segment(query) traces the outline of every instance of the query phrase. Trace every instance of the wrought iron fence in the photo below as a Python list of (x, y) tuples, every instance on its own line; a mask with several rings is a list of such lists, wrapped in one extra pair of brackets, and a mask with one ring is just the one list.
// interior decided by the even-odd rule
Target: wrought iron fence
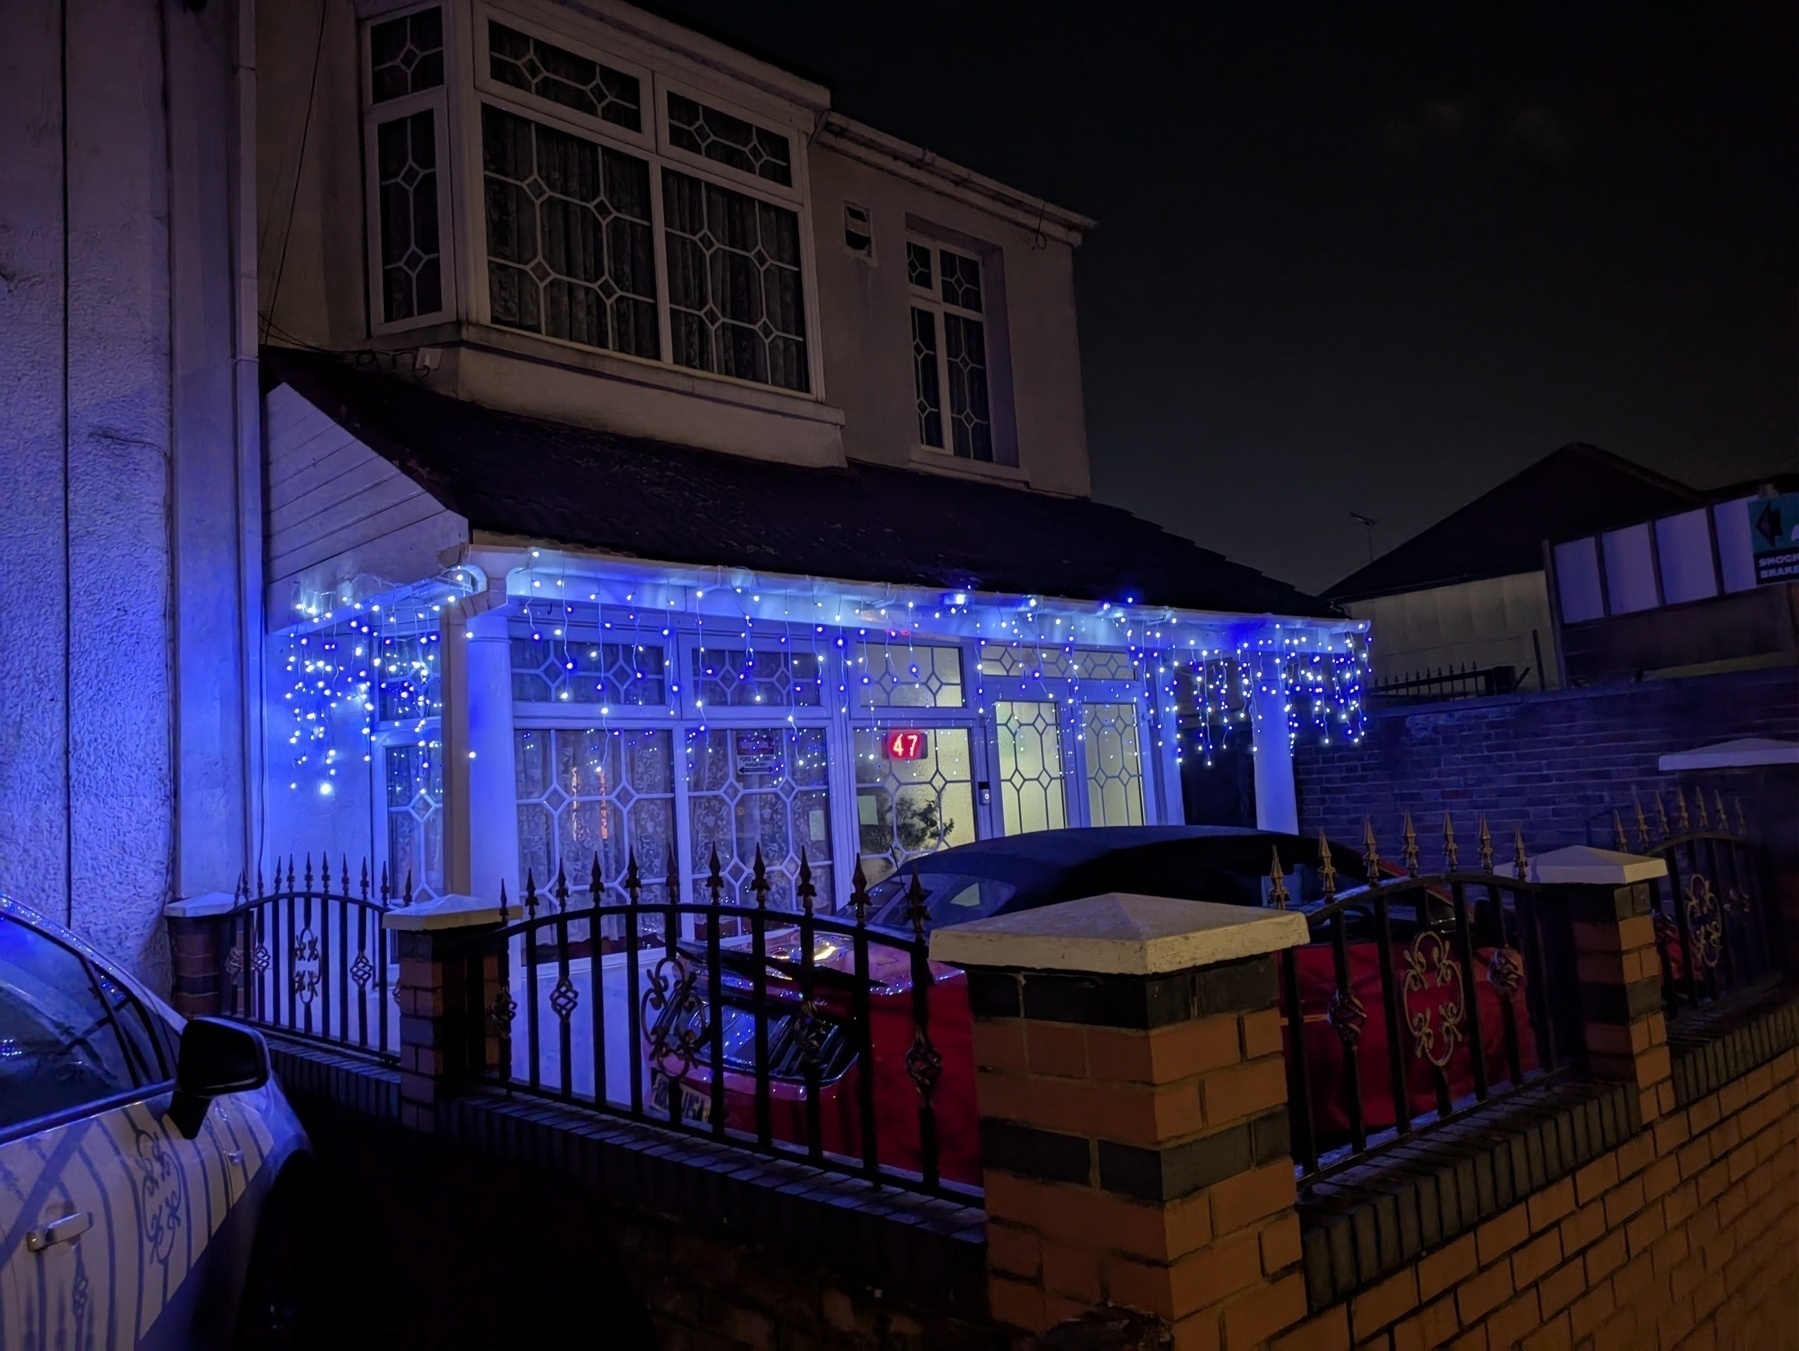
[(389, 1059), (397, 1057), (396, 963), (381, 918), (392, 906), (410, 901), (410, 877), (396, 899), (384, 869), (375, 896), (370, 895), (370, 870), (364, 861), (353, 888), (348, 858), (343, 858), (335, 882), (329, 857), (321, 852), (316, 872), (308, 854), (299, 873), (290, 855), (285, 872), (277, 864), (271, 889), (259, 874), (253, 896), (246, 876), (240, 877), (232, 910), (213, 919), (221, 965), (221, 1011), (292, 1034), (361, 1049)]
[(793, 912), (768, 906), (770, 879), (758, 850), (749, 884), (754, 904), (729, 902), (715, 851), (702, 900), (642, 901), (638, 861), (628, 859), (622, 903), (610, 903), (596, 874), (585, 907), (572, 906), (568, 881), (561, 871), (544, 896), (528, 874), (519, 909), (502, 899), (502, 927), (462, 940), (468, 1007), (483, 1010), (468, 1055), (478, 1077), (511, 1091), (532, 1093), (927, 1193), (975, 1195), (979, 1184), (969, 1012), (961, 972), (927, 960), (925, 893), (915, 879), (907, 899), (909, 934), (870, 925), (870, 901), (859, 861), (849, 914), (819, 914), (809, 861), (801, 857)]
[(1702, 789), (1696, 789), (1690, 810), (1685, 788), (1676, 787), (1672, 822), (1662, 790), (1653, 792), (1654, 825), (1646, 815), (1640, 794), (1633, 794), (1635, 847), (1633, 851), (1621, 811), (1612, 813), (1618, 849), (1659, 858), (1667, 864), (1667, 876), (1652, 885), (1652, 918), (1661, 968), (1664, 1008), (1671, 1021), (1688, 1010), (1776, 977), (1778, 966), (1773, 934), (1779, 931), (1778, 917), (1770, 911), (1770, 891), (1764, 884), (1761, 854), (1751, 843), (1739, 798), (1733, 827), (1721, 790), (1715, 790), (1711, 809)]
[[(1365, 823), (1363, 861), (1368, 884), (1338, 893), (1329, 844), (1320, 834), (1322, 900), (1302, 907), (1313, 942), (1279, 955), (1293, 1150), (1304, 1186), (1360, 1158), (1374, 1147), (1395, 1141), (1503, 1093), (1580, 1063), (1585, 1053), (1579, 1014), (1566, 995), (1574, 989), (1571, 935), (1563, 916), (1528, 879), (1522, 835), (1518, 833), (1509, 876), (1497, 870), (1487, 820), (1480, 819), (1477, 867), (1463, 870), (1451, 819), (1444, 817), (1442, 868), (1422, 873), (1416, 832), (1408, 812), (1404, 823), (1403, 872), (1382, 862), (1372, 825)], [(1277, 848), (1271, 871), (1270, 903), (1285, 910), (1291, 904)]]
[(1374, 697), (1389, 702), (1419, 702), (1509, 694), (1519, 689), (1532, 669), (1527, 666), (1521, 674), (1516, 666), (1508, 664), (1481, 667), (1464, 664), (1460, 667), (1436, 668), (1374, 683), (1369, 693)]

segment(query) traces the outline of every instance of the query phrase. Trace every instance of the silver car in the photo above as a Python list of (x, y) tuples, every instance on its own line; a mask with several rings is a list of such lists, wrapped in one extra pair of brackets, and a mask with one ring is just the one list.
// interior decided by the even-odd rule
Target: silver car
[(218, 1348), (290, 1346), (300, 1334), (306, 1291), (299, 1265), (313, 1246), (305, 1229), (312, 1152), (303, 1129), (270, 1075), (268, 1049), (258, 1032), (221, 1019), (183, 1019), (141, 985), (64, 929), (0, 896), (0, 1351), (36, 1351), (40, 1348)]

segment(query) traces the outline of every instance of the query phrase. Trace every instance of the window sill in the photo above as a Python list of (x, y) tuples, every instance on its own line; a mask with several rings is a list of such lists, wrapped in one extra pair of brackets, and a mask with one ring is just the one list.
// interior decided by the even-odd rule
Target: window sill
[(907, 466), (950, 476), (1029, 487), (1029, 476), (1021, 467), (963, 459), (944, 451), (921, 446), (910, 449)]

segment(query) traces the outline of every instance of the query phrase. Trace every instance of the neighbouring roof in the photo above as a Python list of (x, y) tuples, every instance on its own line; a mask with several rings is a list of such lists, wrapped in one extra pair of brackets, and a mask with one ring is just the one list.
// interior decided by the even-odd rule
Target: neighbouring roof
[(1709, 495), (1595, 446), (1578, 443), (1563, 446), (1326, 590), (1322, 597), (1336, 604), (1398, 593), (1542, 570), (1542, 542), (1575, 538), (1631, 524), (1702, 503)]
[(479, 531), (652, 560), (869, 582), (1139, 603), (1218, 612), (1328, 617), (1337, 612), (1316, 599), (1114, 506), (853, 460), (845, 468), (799, 466), (654, 441), (493, 410), (427, 390), (412, 381), (357, 370), (333, 355), (266, 348), (261, 361), (265, 389), (283, 382)]

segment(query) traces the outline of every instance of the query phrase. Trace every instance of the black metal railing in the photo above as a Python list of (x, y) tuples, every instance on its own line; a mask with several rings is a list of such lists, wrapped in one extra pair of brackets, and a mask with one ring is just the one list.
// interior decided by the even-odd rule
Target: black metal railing
[(1423, 671), (1392, 679), (1378, 681), (1370, 688), (1370, 695), (1380, 700), (1397, 703), (1420, 702), (1510, 694), (1519, 689), (1532, 668), (1527, 667), (1521, 674), (1516, 666), (1508, 664), (1481, 667), (1464, 664), (1458, 668), (1454, 666)]
[[(1496, 870), (1487, 822), (1480, 820), (1477, 867), (1463, 871), (1451, 821), (1445, 815), (1443, 868), (1436, 873), (1421, 873), (1416, 833), (1407, 814), (1403, 875), (1382, 863), (1371, 825), (1365, 825), (1365, 885), (1338, 893), (1328, 842), (1319, 838), (1324, 899), (1301, 908), (1313, 939), (1279, 956), (1293, 1154), (1305, 1186), (1380, 1147), (1584, 1060), (1584, 1036), (1565, 992), (1574, 989), (1571, 932), (1542, 889), (1528, 881), (1521, 834), (1508, 875)], [(1285, 910), (1290, 904), (1277, 849), (1271, 871), (1270, 903)]]
[(396, 899), (384, 869), (375, 897), (370, 894), (370, 871), (365, 861), (353, 886), (347, 857), (342, 859), (335, 880), (329, 856), (321, 853), (316, 870), (308, 854), (299, 873), (290, 855), (285, 872), (277, 864), (271, 889), (259, 874), (253, 896), (246, 876), (240, 878), (232, 910), (213, 919), (220, 962), (221, 1011), (289, 1034), (360, 1049), (390, 1059), (397, 1057), (396, 964), (381, 918), (387, 910), (410, 899), (410, 877)]
[(1654, 825), (1644, 811), (1640, 793), (1633, 801), (1636, 837), (1634, 851), (1620, 811), (1612, 815), (1618, 848), (1665, 861), (1668, 875), (1652, 884), (1651, 912), (1661, 969), (1664, 1008), (1671, 1021), (1685, 1011), (1774, 979), (1780, 972), (1775, 936), (1781, 928), (1764, 879), (1761, 853), (1751, 842), (1739, 799), (1734, 824), (1718, 789), (1709, 808), (1703, 789), (1696, 789), (1690, 810), (1685, 788), (1676, 787), (1672, 820), (1662, 791), (1653, 791)]
[[(928, 961), (924, 894), (916, 879), (907, 898), (910, 934), (884, 931), (868, 924), (870, 900), (858, 862), (849, 913), (819, 913), (809, 861), (801, 857), (793, 911), (768, 906), (770, 881), (758, 850), (749, 884), (754, 904), (729, 903), (715, 852), (703, 899), (643, 901), (637, 860), (629, 858), (621, 902), (608, 902), (596, 862), (587, 905), (577, 906), (562, 872), (542, 895), (528, 874), (519, 908), (502, 901), (502, 927), (464, 939), (462, 962), (469, 1006), (484, 1012), (471, 1031), (470, 1061), (489, 1083), (864, 1177), (874, 1182), (937, 1194), (977, 1195), (979, 1181), (967, 1002), (961, 972)], [(944, 1044), (959, 1052), (946, 1070)]]

